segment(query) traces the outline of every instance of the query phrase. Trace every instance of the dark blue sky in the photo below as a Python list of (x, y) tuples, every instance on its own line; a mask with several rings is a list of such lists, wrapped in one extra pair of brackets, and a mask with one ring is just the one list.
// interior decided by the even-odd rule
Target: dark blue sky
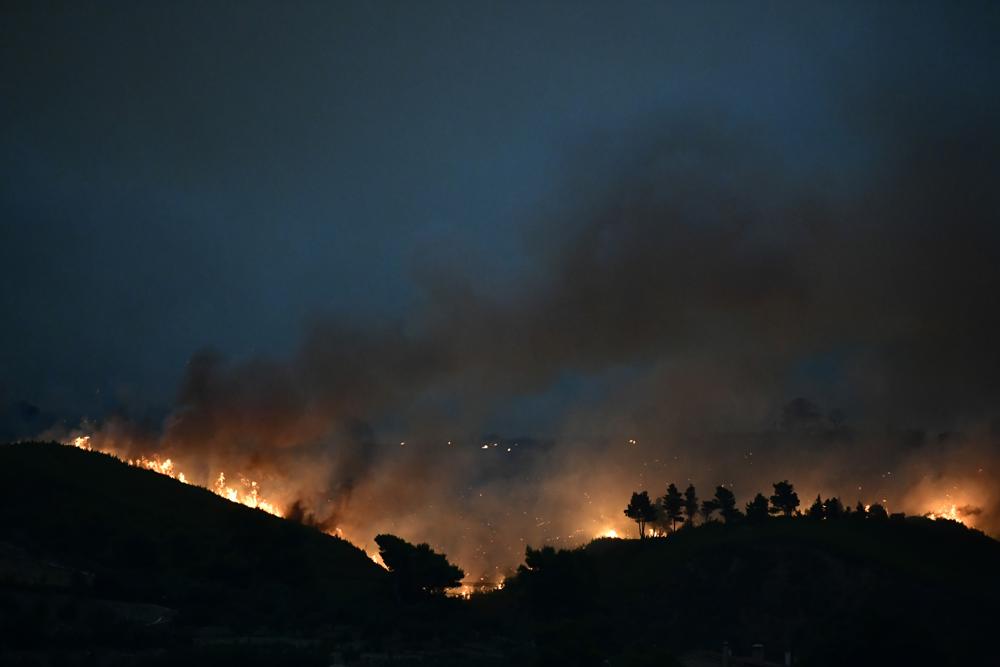
[[(938, 130), (995, 107), (997, 10), (980, 6), (795, 3), (226, 3), (74, 3), (5, 3), (0, 30), (0, 401), (9, 406), (23, 399), (57, 416), (96, 415), (123, 406), (136, 413), (168, 409), (191, 354), (210, 346), (232, 359), (288, 356), (316, 317), (363, 327), (411, 326), (425, 307), (427, 275), (447, 274), (452, 282), (500, 299), (544, 282), (565, 227), (545, 225), (548, 219), (570, 220), (634, 166), (652, 131), (678, 119), (697, 119), (720, 134), (744, 133), (791, 189), (823, 183), (821, 190), (837, 201), (861, 194), (885, 168), (884, 129), (908, 124), (908, 109)], [(830, 382), (830, 346), (791, 369), (792, 378)], [(556, 391), (573, 394), (571, 375), (620, 371), (572, 359), (555, 375)], [(692, 152), (691, 166), (725, 182), (726, 167)], [(545, 379), (523, 393), (536, 397), (549, 386)]]

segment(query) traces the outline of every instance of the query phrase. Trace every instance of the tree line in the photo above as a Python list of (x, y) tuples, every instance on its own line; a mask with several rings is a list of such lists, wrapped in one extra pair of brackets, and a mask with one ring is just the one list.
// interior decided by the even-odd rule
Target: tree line
[(683, 494), (673, 482), (668, 485), (665, 494), (653, 501), (647, 491), (633, 492), (630, 502), (624, 511), (625, 515), (637, 523), (640, 539), (646, 536), (647, 526), (651, 527), (654, 534), (664, 534), (675, 531), (680, 527), (715, 521), (717, 517), (727, 524), (744, 522), (759, 523), (773, 516), (787, 517), (803, 517), (814, 520), (846, 518), (882, 520), (888, 518), (888, 513), (881, 504), (864, 505), (860, 500), (853, 510), (836, 497), (822, 500), (818, 494), (815, 501), (804, 513), (799, 511), (800, 501), (793, 484), (785, 480), (773, 484), (773, 494), (768, 497), (759, 492), (740, 509), (734, 493), (723, 485), (716, 486), (713, 497), (699, 500), (695, 486), (689, 483)]
[[(734, 493), (723, 485), (716, 486), (713, 497), (700, 500), (694, 485), (689, 484), (682, 493), (673, 482), (668, 485), (665, 494), (654, 501), (647, 491), (633, 492), (624, 513), (638, 524), (639, 537), (645, 539), (648, 525), (658, 534), (665, 534), (700, 522), (704, 524), (720, 519), (727, 524), (763, 522), (773, 516), (788, 517), (803, 517), (814, 520), (835, 519), (850, 517), (857, 519), (889, 519), (888, 514), (882, 505), (865, 506), (859, 501), (853, 511), (836, 497), (823, 500), (818, 495), (815, 501), (804, 513), (799, 511), (800, 501), (792, 483), (785, 480), (773, 484), (773, 494), (768, 497), (759, 492), (740, 509)], [(444, 594), (445, 590), (459, 586), (465, 575), (461, 569), (449, 562), (444, 554), (437, 553), (426, 544), (414, 545), (394, 535), (380, 534), (375, 538), (383, 562), (391, 574), (397, 596), (401, 599), (416, 599)], [(532, 568), (532, 561), (556, 553), (549, 546), (539, 552), (527, 549), (528, 565)]]

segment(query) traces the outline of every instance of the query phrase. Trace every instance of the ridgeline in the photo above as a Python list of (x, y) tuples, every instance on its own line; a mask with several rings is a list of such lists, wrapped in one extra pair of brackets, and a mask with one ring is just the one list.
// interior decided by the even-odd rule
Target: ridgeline
[[(574, 550), (528, 549), (525, 563), (502, 590), (463, 601), (432, 594), (401, 596), (398, 582), (353, 545), (305, 526), (230, 502), (207, 491), (96, 453), (50, 443), (0, 445), (0, 663), (7, 665), (293, 665), (471, 665), (720, 665), (719, 649), (725, 640), (735, 653), (730, 665), (782, 663), (788, 649), (796, 665), (995, 664), (993, 629), (1000, 620), (1000, 543), (956, 522), (913, 517), (836, 519), (776, 518), (684, 527), (665, 538), (597, 540)], [(740, 663), (760, 643), (763, 660)]]
[(751, 655), (753, 644), (763, 644), (764, 657), (783, 665), (785, 650), (801, 665), (950, 665), (989, 664), (997, 654), (992, 634), (1000, 618), (1000, 543), (957, 522), (911, 517), (880, 520), (845, 519), (823, 522), (799, 518), (772, 518), (756, 524), (727, 525), (717, 522), (680, 530), (666, 538), (599, 539), (575, 550), (529, 549), (525, 565), (501, 594), (509, 605), (500, 616), (519, 619), (519, 624), (531, 626), (541, 655), (582, 664), (599, 664), (603, 656), (623, 656), (621, 664), (671, 664), (671, 659), (701, 649), (718, 651), (725, 640), (737, 655)]
[(388, 574), (348, 541), (226, 500), (211, 492), (123, 462), (106, 455), (51, 443), (19, 443), (0, 447), (0, 649), (155, 645), (176, 634), (205, 637), (256, 634), (300, 636), (340, 625), (365, 626), (376, 620), (380, 603), (388, 603), (392, 595)]

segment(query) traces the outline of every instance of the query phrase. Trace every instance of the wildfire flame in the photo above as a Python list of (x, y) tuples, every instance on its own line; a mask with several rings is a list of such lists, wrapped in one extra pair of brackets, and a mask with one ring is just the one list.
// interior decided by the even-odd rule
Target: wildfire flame
[(497, 580), (490, 580), (485, 577), (480, 577), (480, 579), (469, 583), (464, 583), (457, 588), (448, 590), (447, 595), (451, 597), (457, 597), (468, 600), (474, 595), (498, 591), (504, 588), (506, 581), (505, 577), (501, 577)]
[[(284, 513), (274, 501), (266, 498), (258, 481), (238, 473), (232, 478), (223, 470), (203, 482), (191, 479), (181, 469), (182, 465), (172, 458), (161, 458), (156, 455), (130, 458), (107, 446), (94, 442), (89, 435), (79, 435), (62, 443), (83, 450), (100, 452), (134, 467), (150, 470), (184, 483), (202, 487), (229, 501), (260, 510), (279, 517), (284, 517)], [(972, 489), (956, 485), (953, 490), (956, 495), (941, 492), (941, 488), (921, 488), (918, 493), (904, 501), (904, 505), (929, 518), (951, 520), (974, 529), (982, 504), (976, 500), (983, 495)], [(502, 589), (505, 583), (503, 578), (481, 577), (477, 579), (467, 579), (460, 587), (449, 591), (449, 595), (469, 599), (474, 595)], [(591, 533), (595, 539), (624, 539), (625, 533), (607, 525), (614, 522), (603, 512), (587, 529), (581, 529), (567, 537), (578, 540)], [(359, 547), (374, 563), (388, 570), (377, 549), (372, 552), (366, 547)], [(333, 528), (325, 528), (325, 532), (358, 545), (365, 542), (353, 542), (340, 526)], [(887, 506), (886, 499), (882, 498), (882, 506)], [(865, 504), (865, 510), (870, 511), (871, 505)], [(597, 527), (601, 527), (596, 532), (590, 533)], [(482, 448), (490, 448), (489, 443)]]
[(940, 506), (931, 511), (925, 513), (924, 516), (933, 519), (944, 519), (958, 522), (970, 528), (974, 526), (973, 514), (977, 513), (966, 506), (961, 507), (956, 504)]
[(374, 562), (378, 565), (384, 569), (388, 570), (389, 569), (382, 558), (380, 553), (377, 551), (372, 552), (366, 551), (367, 556)]
[[(223, 470), (218, 475), (211, 484), (202, 487), (229, 501), (260, 510), (279, 517), (285, 516), (277, 505), (263, 497), (259, 482), (240, 475), (238, 484), (231, 483)], [(187, 484), (192, 484), (171, 458), (162, 459), (155, 457), (124, 458), (111, 449), (96, 447), (89, 436), (84, 435), (75, 437), (64, 444), (88, 451), (95, 451), (109, 455), (131, 466), (150, 470)], [(457, 594), (463, 597), (488, 590), (498, 590), (503, 587), (503, 579), (498, 583), (487, 585), (481, 582), (462, 587)], [(388, 569), (379, 552), (365, 550), (366, 555), (375, 563), (384, 569)], [(337, 527), (326, 531), (329, 535), (349, 540), (341, 528)]]
[[(276, 516), (282, 517), (283, 513), (275, 504), (262, 497), (260, 486), (257, 481), (240, 476), (238, 485), (227, 484), (225, 472), (221, 472), (210, 487), (203, 487), (232, 502), (261, 510)], [(144, 456), (136, 458), (123, 458), (110, 449), (95, 448), (89, 436), (78, 436), (63, 444), (89, 451), (97, 451), (113, 457), (131, 466), (150, 470), (187, 484), (191, 484), (187, 476), (179, 470), (171, 458), (161, 459), (155, 456), (151, 458)]]

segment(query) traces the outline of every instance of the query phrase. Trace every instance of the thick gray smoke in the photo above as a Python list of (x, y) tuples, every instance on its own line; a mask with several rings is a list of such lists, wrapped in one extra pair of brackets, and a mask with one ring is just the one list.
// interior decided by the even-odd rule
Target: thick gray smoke
[[(673, 111), (625, 133), (586, 142), (571, 158), (557, 197), (540, 211), (524, 241), (530, 279), (500, 294), (480, 291), (433, 261), (416, 267), (427, 290), (419, 315), (381, 328), (328, 320), (317, 321), (290, 359), (229, 362), (208, 352), (192, 359), (174, 411), (162, 429), (147, 435), (110, 423), (99, 436), (134, 449), (157, 449), (197, 466), (206, 479), (222, 464), (262, 477), (288, 502), (364, 544), (382, 530), (433, 543), (475, 574), (517, 565), (526, 543), (582, 541), (607, 528), (625, 529), (621, 512), (630, 492), (643, 487), (660, 496), (669, 481), (697, 483), (703, 495), (719, 483), (732, 484), (743, 501), (785, 477), (797, 484), (804, 501), (819, 492), (920, 513), (954, 504), (973, 524), (996, 534), (1000, 528), (1000, 497), (995, 490), (1000, 454), (1000, 139), (998, 94), (971, 83), (890, 68), (894, 78), (831, 76), (839, 88), (836, 135), (805, 144), (799, 154), (780, 141), (781, 130), (718, 110)], [(493, 424), (535, 404), (551, 407), (540, 440), (486, 435)]]

